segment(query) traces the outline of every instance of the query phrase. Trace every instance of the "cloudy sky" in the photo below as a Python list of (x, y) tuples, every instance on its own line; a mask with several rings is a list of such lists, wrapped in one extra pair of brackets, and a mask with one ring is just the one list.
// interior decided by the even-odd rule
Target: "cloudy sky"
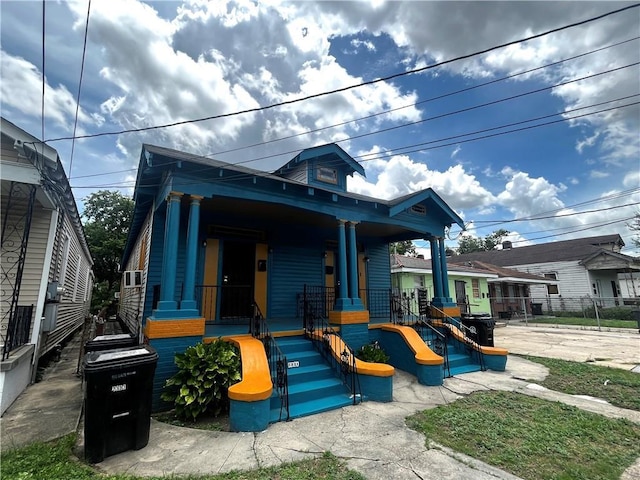
[[(92, 0), (87, 28), (88, 2), (45, 1), (43, 62), (43, 3), (26, 1), (1, 1), (1, 115), (58, 150), (79, 203), (92, 191), (114, 188), (131, 195), (142, 142), (157, 144), (271, 172), (304, 148), (335, 141), (363, 165), (367, 176), (350, 178), (349, 190), (381, 198), (392, 198), (430, 186), (468, 222), (468, 234), (482, 237), (501, 227), (510, 230), (514, 246), (619, 232), (627, 244), (625, 253), (636, 255), (627, 224), (640, 206), (640, 8), (632, 8), (594, 21), (477, 55), (471, 54), (599, 16), (634, 4), (613, 2), (265, 2)], [(403, 73), (394, 78), (278, 107), (202, 121), (190, 121), (272, 105)], [(74, 127), (78, 136), (110, 133), (187, 121), (182, 125), (139, 132), (96, 136), (76, 140), (71, 156)], [(78, 99), (85, 32), (87, 36), (79, 105)], [(43, 71), (44, 75), (44, 136), (42, 132)], [(453, 247), (460, 229), (450, 232)], [(406, 73), (442, 62), (442, 66)]]

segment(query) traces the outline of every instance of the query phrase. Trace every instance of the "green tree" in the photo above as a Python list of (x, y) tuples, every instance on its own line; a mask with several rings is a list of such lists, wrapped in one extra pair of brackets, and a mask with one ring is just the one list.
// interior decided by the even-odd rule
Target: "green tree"
[(483, 238), (479, 238), (468, 236), (464, 236), (459, 239), (457, 253), (462, 254), (477, 252), (494, 250), (501, 244), (504, 237), (508, 236), (510, 232), (504, 229), (499, 229)]
[(119, 263), (125, 247), (128, 232), (134, 209), (134, 203), (132, 199), (116, 191), (101, 190), (90, 195), (84, 199), (84, 210), (82, 216), (84, 220), (84, 230), (94, 263), (93, 269), (96, 280), (92, 300), (92, 310), (98, 309), (110, 304), (120, 281)]
[(636, 212), (635, 216), (631, 223), (627, 224), (627, 227), (634, 233), (632, 239), (633, 244), (637, 247), (640, 247), (640, 212)]
[(417, 251), (414, 245), (410, 239), (406, 241), (392, 242), (390, 245), (390, 252), (394, 254), (410, 256), (417, 256)]

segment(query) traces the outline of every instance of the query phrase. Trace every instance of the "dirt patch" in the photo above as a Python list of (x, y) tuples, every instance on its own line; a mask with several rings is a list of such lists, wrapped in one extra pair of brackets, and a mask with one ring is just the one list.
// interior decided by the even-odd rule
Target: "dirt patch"
[(216, 416), (210, 415), (204, 415), (193, 421), (180, 419), (176, 417), (175, 413), (172, 409), (171, 411), (154, 414), (152, 416), (155, 420), (172, 425), (181, 427), (212, 431), (230, 431), (229, 417), (228, 413), (222, 414)]

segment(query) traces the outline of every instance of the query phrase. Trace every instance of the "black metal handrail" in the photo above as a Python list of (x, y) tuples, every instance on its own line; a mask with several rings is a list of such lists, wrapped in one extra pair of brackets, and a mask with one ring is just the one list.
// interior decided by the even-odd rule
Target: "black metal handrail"
[(250, 332), (253, 337), (259, 339), (263, 343), (269, 366), (272, 383), (278, 394), (280, 401), (280, 411), (279, 420), (282, 421), (284, 411), (286, 415), (285, 421), (290, 419), (290, 415), (288, 389), (288, 364), (286, 356), (281, 350), (269, 330), (265, 319), (257, 303), (253, 301), (253, 318), (250, 324)]
[(29, 342), (29, 336), (31, 325), (34, 305), (30, 305), (28, 306), (16, 306), (12, 316), (11, 315), (7, 329), (5, 342), (3, 347), (2, 360), (6, 360), (8, 358), (11, 351)]
[(329, 324), (327, 318), (322, 314), (326, 308), (326, 300), (319, 296), (308, 294), (315, 291), (316, 287), (309, 287), (305, 284), (303, 295), (303, 310), (304, 314), (303, 321), (305, 337), (313, 341), (314, 345), (326, 361), (330, 363), (333, 369), (338, 372), (342, 381), (350, 390), (354, 406), (362, 398), (359, 378), (357, 374), (356, 359), (355, 353)]
[[(472, 331), (460, 321), (448, 315), (443, 311), (432, 305), (431, 304), (431, 309), (439, 313), (443, 319), (446, 319), (451, 326), (455, 326), (462, 334), (464, 343), (469, 351), (476, 352), (481, 370), (485, 372), (486, 368), (482, 351), (482, 346), (467, 333)], [(447, 327), (446, 331), (448, 334), (452, 334), (451, 330)]]
[[(451, 376), (450, 371), (447, 340), (446, 335), (439, 331), (429, 323), (429, 305), (425, 298), (419, 298), (419, 303), (413, 302), (414, 298), (397, 292), (390, 292), (390, 310), (392, 323), (399, 325), (408, 325), (415, 329), (421, 338), (432, 351), (444, 359), (444, 373), (447, 378)], [(418, 315), (411, 309), (414, 303), (419, 309)]]

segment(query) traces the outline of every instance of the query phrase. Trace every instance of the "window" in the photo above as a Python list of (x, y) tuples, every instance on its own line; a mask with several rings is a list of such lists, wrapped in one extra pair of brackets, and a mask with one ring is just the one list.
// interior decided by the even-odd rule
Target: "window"
[(129, 288), (138, 287), (142, 285), (142, 271), (138, 270), (133, 271), (124, 271), (124, 287)]
[[(547, 293), (551, 295), (552, 294), (558, 294), (559, 292), (557, 284), (547, 284)], [(557, 280), (557, 277), (556, 273), (545, 273), (543, 277), (551, 279), (553, 280)]]
[(316, 179), (323, 182), (335, 184), (338, 184), (337, 170), (335, 169), (324, 167), (318, 167), (316, 171)]
[(472, 278), (472, 292), (473, 298), (480, 298), (480, 284), (479, 279), (474, 278), (473, 280)]

